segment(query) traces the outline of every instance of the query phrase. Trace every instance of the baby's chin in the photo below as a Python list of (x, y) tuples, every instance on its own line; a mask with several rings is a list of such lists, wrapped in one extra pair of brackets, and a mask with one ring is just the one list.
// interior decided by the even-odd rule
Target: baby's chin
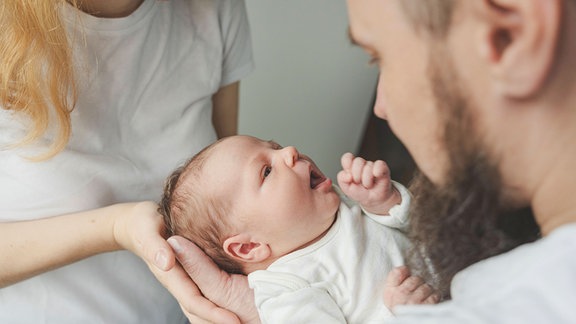
[(333, 196), (333, 201), (331, 201), (330, 205), (330, 209), (334, 218), (336, 217), (336, 213), (338, 212), (341, 202), (341, 198), (340, 197), (334, 188), (332, 188), (332, 191), (330, 195), (332, 199)]
[(328, 207), (336, 212), (338, 209), (340, 205), (341, 200), (337, 190), (331, 183), (329, 187), (321, 188), (319, 192), (320, 192), (322, 196), (326, 197), (326, 201), (327, 200), (330, 207)]

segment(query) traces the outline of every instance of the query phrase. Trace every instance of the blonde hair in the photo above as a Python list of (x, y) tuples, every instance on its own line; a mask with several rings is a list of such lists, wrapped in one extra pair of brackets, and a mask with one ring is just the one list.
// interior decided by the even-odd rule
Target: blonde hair
[[(15, 145), (27, 145), (39, 140), (51, 126), (50, 119), (54, 117), (58, 124), (55, 137), (46, 152), (33, 158), (37, 160), (48, 159), (64, 149), (69, 140), (71, 132), (70, 114), (76, 99), (76, 89), (72, 61), (72, 56), (64, 24), (60, 15), (61, 6), (66, 5), (66, 0), (1, 0), (0, 5), (0, 104), (3, 109), (14, 111), (27, 117), (31, 123), (27, 135)], [(77, 7), (77, 0), (69, 0), (70, 4)]]

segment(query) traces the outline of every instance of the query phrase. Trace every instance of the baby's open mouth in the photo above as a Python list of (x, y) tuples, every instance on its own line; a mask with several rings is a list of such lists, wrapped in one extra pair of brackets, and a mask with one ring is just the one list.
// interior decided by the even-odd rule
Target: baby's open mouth
[(323, 182), (327, 179), (325, 176), (313, 168), (311, 169), (310, 178), (310, 188), (313, 189), (314, 189)]

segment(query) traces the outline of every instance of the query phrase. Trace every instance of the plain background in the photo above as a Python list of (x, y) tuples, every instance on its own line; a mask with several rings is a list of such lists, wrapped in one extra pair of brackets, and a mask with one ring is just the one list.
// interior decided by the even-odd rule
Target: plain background
[(372, 103), (378, 74), (376, 66), (369, 66), (369, 57), (359, 48), (351, 45), (348, 35), (348, 20), (345, 1), (323, 0), (246, 0), (252, 35), (256, 70), (241, 82), (239, 133), (256, 136), (267, 140), (272, 139), (284, 146), (293, 145), (313, 159), (325, 174), (334, 180), (340, 168), (340, 156), (346, 152), (358, 152), (367, 119), (372, 113)]

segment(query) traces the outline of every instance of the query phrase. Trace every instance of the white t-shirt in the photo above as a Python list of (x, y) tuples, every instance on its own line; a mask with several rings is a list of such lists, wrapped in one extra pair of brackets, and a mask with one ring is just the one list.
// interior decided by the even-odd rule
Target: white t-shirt
[(362, 212), (360, 206), (343, 197), (335, 222), (326, 234), (320, 240), (309, 246), (286, 255), (277, 260), (266, 269), (253, 272), (248, 275), (249, 284), (254, 289), (255, 301), (262, 322), (275, 324), (284, 323), (382, 323), (392, 315), (383, 302), (383, 291), (385, 278), (393, 268), (404, 264), (404, 256), (410, 245), (407, 239), (400, 229), (405, 228), (407, 224), (407, 212), (411, 197), (403, 186), (395, 184), (402, 194), (402, 204), (394, 207), (390, 210), (389, 215), (383, 216)]
[[(22, 118), (0, 108), (0, 222), (34, 219), (91, 209), (120, 202), (150, 200), (159, 200), (165, 179), (175, 167), (217, 138), (212, 124), (212, 96), (219, 88), (239, 80), (253, 69), (250, 34), (243, 0), (145, 0), (137, 10), (128, 17), (113, 19), (98, 18), (79, 12), (68, 5), (61, 7), (70, 35), (76, 39), (74, 51), (76, 76), (79, 83), (79, 98), (72, 115), (72, 137), (66, 149), (50, 160), (37, 163), (24, 158), (38, 152), (33, 148), (9, 149), (21, 137), (27, 128)], [(186, 321), (177, 303), (156, 280), (142, 261), (131, 253), (124, 251), (99, 255), (13, 285), (0, 290), (0, 323), (176, 323)]]
[(453, 300), (433, 306), (404, 306), (398, 308), (396, 320), (389, 323), (402, 324), (462, 324), (495, 324), (499, 323), (514, 324), (536, 323), (551, 324), (576, 323), (576, 224), (562, 226), (536, 242), (521, 246), (507, 253), (479, 262), (458, 273), (453, 280), (452, 291)]

